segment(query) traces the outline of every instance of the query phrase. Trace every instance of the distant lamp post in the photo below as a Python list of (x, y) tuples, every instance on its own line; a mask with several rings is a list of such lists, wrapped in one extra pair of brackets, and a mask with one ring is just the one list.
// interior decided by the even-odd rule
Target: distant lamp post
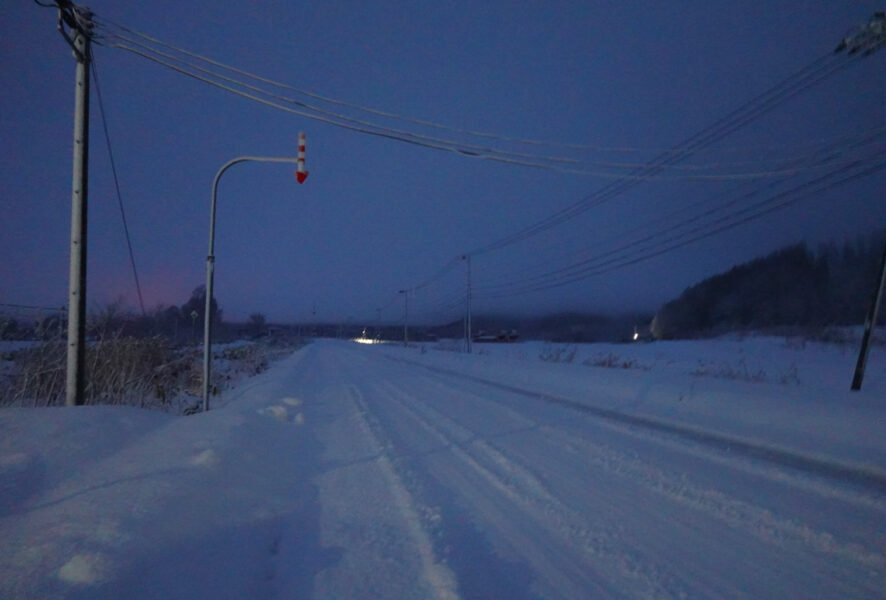
[(405, 290), (399, 290), (399, 293), (404, 295), (404, 346), (408, 346), (408, 290), (404, 289)]
[[(203, 411), (209, 411), (211, 360), (212, 323), (211, 304), (213, 295), (214, 267), (215, 258), (214, 253), (215, 225), (217, 190), (219, 180), (223, 173), (234, 165), (243, 162), (294, 163), (298, 165), (298, 170), (296, 174), (299, 183), (303, 182), (306, 175), (304, 171), (303, 136), (300, 140), (299, 157), (269, 157), (243, 156), (232, 159), (223, 165), (216, 174), (212, 184), (209, 239), (209, 247), (206, 264), (207, 265), (204, 328), (203, 392)], [(299, 173), (304, 173), (300, 177)]]
[(196, 345), (197, 340), (196, 331), (196, 321), (199, 316), (197, 310), (192, 310), (190, 314), (192, 321), (192, 344)]

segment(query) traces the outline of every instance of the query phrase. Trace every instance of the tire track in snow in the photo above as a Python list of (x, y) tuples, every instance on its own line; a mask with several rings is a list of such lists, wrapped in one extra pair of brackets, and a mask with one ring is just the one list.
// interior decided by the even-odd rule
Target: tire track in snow
[(369, 422), (369, 411), (360, 389), (356, 385), (348, 384), (348, 390), (360, 420), (361, 426), (379, 449), (379, 455), (376, 462), (384, 474), (396, 505), (406, 521), (409, 533), (417, 547), (422, 567), (423, 576), (434, 592), (434, 597), (440, 600), (458, 600), (457, 583), (453, 573), (436, 557), (429, 535), (422, 526), (420, 517), (410, 494), (399, 478), (382, 442), (378, 437)]
[[(624, 551), (618, 540), (619, 533), (615, 527), (603, 527), (590, 524), (585, 516), (571, 508), (549, 490), (530, 470), (510, 459), (481, 438), (478, 434), (423, 402), (416, 402), (416, 397), (388, 382), (379, 385), (404, 413), (409, 414), (424, 429), (433, 435), (458, 458), (513, 504), (519, 507), (527, 518), (534, 519), (540, 526), (541, 535), (553, 536), (557, 539), (552, 557), (545, 557), (534, 554), (532, 558), (539, 563), (541, 573), (548, 577), (550, 585), (566, 584), (559, 575), (569, 574), (574, 582), (581, 581), (584, 586), (593, 586), (608, 597), (622, 597), (625, 593), (624, 587), (615, 589), (588, 578), (593, 566), (606, 572), (610, 579), (615, 572), (622, 581), (632, 581), (638, 597), (657, 598), (680, 597), (684, 591), (662, 576), (662, 570), (656, 565), (640, 561), (634, 556)], [(568, 588), (559, 590), (566, 598), (587, 596), (588, 589), (574, 583)], [(525, 552), (538, 543), (538, 536), (514, 545)], [(577, 564), (566, 564), (570, 555), (576, 552), (584, 559)], [(527, 519), (516, 520), (525, 528)], [(514, 535), (514, 531), (504, 531), (505, 535)]]
[[(854, 506), (860, 505), (876, 511), (886, 513), (886, 495), (883, 490), (868, 490), (864, 488), (841, 486), (829, 478), (810, 478), (808, 473), (786, 468), (763, 461), (755, 461), (750, 457), (720, 452), (711, 452), (710, 446), (687, 439), (603, 419), (597, 421), (600, 426), (623, 435), (628, 435), (644, 441), (653, 441), (666, 447), (706, 461), (712, 462), (753, 474), (797, 488), (806, 490), (823, 497), (836, 499)], [(432, 381), (434, 386), (441, 390), (447, 390), (451, 393), (468, 394), (473, 398), (497, 406), (510, 415), (525, 415), (514, 410), (512, 405), (488, 396), (468, 391), (452, 385), (452, 380), (437, 373)], [(532, 421), (536, 426), (541, 427), (538, 422)]]
[(510, 392), (539, 401), (562, 406), (607, 421), (665, 434), (703, 444), (726, 453), (733, 453), (834, 480), (839, 483), (855, 485), (881, 495), (886, 488), (886, 473), (880, 470), (802, 454), (791, 450), (677, 423), (669, 422), (655, 418), (621, 412), (542, 392), (529, 390), (444, 368), (431, 366), (407, 359), (382, 354), (386, 359), (418, 367), (436, 373)]
[[(714, 489), (693, 484), (685, 475), (667, 471), (653, 465), (637, 456), (630, 456), (609, 446), (600, 444), (582, 436), (529, 419), (501, 401), (484, 395), (468, 392), (474, 400), (495, 405), (507, 413), (532, 423), (548, 436), (562, 440), (559, 446), (606, 471), (630, 479), (645, 488), (665, 496), (674, 501), (702, 511), (722, 521), (752, 533), (764, 541), (784, 546), (797, 545), (850, 561), (866, 568), (886, 570), (886, 556), (857, 543), (841, 541), (838, 535), (819, 530), (806, 524), (782, 517), (763, 507), (731, 497)], [(464, 390), (450, 387), (442, 380), (435, 385), (449, 394), (465, 394)], [(852, 498), (881, 510), (885, 509), (882, 502), (875, 502), (868, 498)], [(467, 436), (479, 439), (480, 434), (465, 426), (459, 425), (468, 432)], [(501, 452), (492, 449), (511, 465), (520, 464), (512, 457), (505, 459)], [(524, 465), (523, 469), (538, 481)], [(447, 417), (435, 410), (443, 419)]]
[[(861, 544), (842, 542), (835, 534), (817, 530), (811, 526), (781, 517), (766, 508), (733, 498), (714, 489), (697, 486), (687, 477), (663, 470), (635, 456), (629, 456), (611, 448), (599, 445), (569, 433), (544, 425), (543, 430), (570, 443), (564, 446), (574, 453), (579, 453), (595, 465), (610, 472), (632, 479), (648, 489), (675, 501), (703, 511), (729, 524), (750, 532), (766, 542), (785, 546), (796, 545), (848, 560), (864, 567), (882, 569), (886, 566), (886, 558), (878, 552), (866, 549)], [(587, 452), (587, 448), (593, 448), (593, 452)], [(576, 445), (583, 446), (580, 451)]]

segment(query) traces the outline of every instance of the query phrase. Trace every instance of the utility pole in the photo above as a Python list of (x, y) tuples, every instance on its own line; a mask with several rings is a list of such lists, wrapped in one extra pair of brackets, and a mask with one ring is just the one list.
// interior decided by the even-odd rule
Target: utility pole
[(468, 354), (472, 353), (472, 325), (471, 320), (472, 316), (471, 312), (472, 292), (472, 276), (471, 255), (463, 255), (462, 259), (466, 261), (467, 282), (466, 293), (466, 310), (465, 333), (465, 347)]
[(886, 243), (884, 243), (883, 253), (880, 264), (880, 273), (879, 280), (875, 286), (866, 320), (859, 354), (851, 386), (851, 390), (856, 391), (860, 390), (863, 379), (870, 346), (870, 340), (877, 323), (879, 308), (882, 298), (884, 287), (884, 282), (886, 282)]
[(404, 346), (408, 346), (408, 290), (404, 289), (405, 290), (399, 290), (399, 293), (404, 294)]
[[(835, 49), (835, 53), (845, 52), (850, 55), (857, 54), (864, 56), (869, 56), (886, 45), (886, 11), (877, 11), (870, 19), (867, 24), (859, 27), (849, 36), (843, 39)], [(886, 244), (882, 255), (879, 281), (875, 286), (869, 310), (865, 324), (865, 329), (851, 387), (852, 391), (858, 391), (861, 387), (869, 351), (871, 337), (876, 325), (886, 277)]]
[[(59, 2), (59, 30), (72, 46), (77, 63), (76, 72), (72, 191), (72, 210), (70, 248), (69, 294), (66, 387), (66, 406), (84, 405), (85, 378), (86, 268), (87, 232), (89, 101), (89, 70), (92, 30), (91, 11), (74, 6), (69, 2)], [(69, 26), (73, 34), (73, 39), (64, 30), (65, 23)]]

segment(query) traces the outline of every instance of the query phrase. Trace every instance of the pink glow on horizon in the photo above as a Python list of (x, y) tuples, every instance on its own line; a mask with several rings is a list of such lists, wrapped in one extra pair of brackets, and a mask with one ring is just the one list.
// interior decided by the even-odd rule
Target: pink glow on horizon
[[(161, 305), (183, 305), (189, 298), (194, 288), (203, 283), (202, 281), (194, 281), (194, 277), (186, 273), (167, 266), (159, 266), (152, 270), (140, 271), (139, 278), (145, 309), (149, 312)], [(98, 275), (99, 281), (91, 282), (92, 289), (88, 290), (90, 307), (95, 303), (101, 305), (122, 298), (126, 308), (139, 312), (138, 294), (131, 273), (127, 275), (102, 277)]]

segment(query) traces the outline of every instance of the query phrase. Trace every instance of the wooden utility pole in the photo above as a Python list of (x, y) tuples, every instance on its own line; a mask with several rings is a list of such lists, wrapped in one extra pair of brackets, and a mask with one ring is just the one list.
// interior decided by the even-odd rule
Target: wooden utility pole
[(85, 400), (85, 340), (86, 292), (87, 212), (89, 117), (89, 72), (91, 45), (91, 13), (67, 3), (66, 12), (60, 8), (64, 21), (71, 26), (73, 33), (72, 45), (77, 62), (76, 75), (73, 162), (71, 234), (70, 247), (69, 298), (67, 349), (66, 406), (82, 405)]
[(462, 257), (466, 262), (466, 273), (467, 277), (466, 286), (466, 305), (465, 328), (465, 349), (466, 353), (472, 353), (472, 305), (472, 278), (471, 255), (465, 255)]
[(884, 287), (884, 282), (886, 282), (886, 243), (884, 243), (884, 247), (880, 265), (880, 270), (879, 279), (875, 286), (866, 320), (859, 354), (851, 386), (851, 390), (856, 391), (860, 390), (863, 379), (870, 347), (870, 342), (877, 323), (879, 308), (882, 298)]

